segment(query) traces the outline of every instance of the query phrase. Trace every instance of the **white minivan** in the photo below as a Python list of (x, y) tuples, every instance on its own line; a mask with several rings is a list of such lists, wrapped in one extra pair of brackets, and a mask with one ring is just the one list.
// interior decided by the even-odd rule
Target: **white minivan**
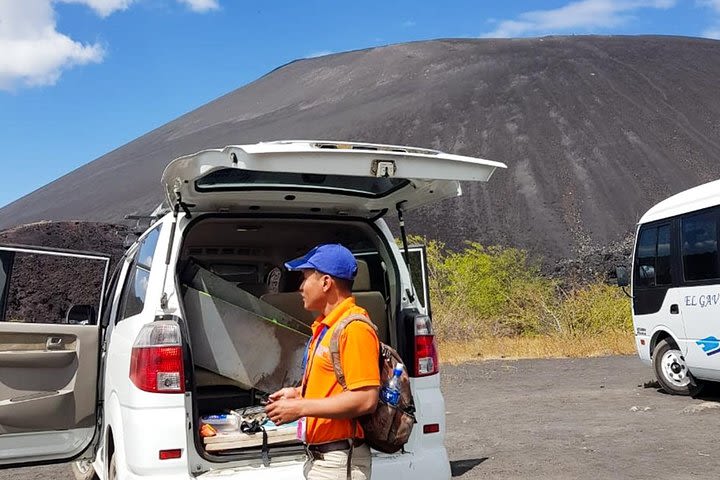
[[(5, 467), (73, 461), (77, 478), (126, 479), (301, 479), (305, 452), (299, 441), (210, 452), (199, 433), (200, 417), (236, 408), (258, 406), (266, 392), (255, 386), (289, 381), (300, 367), (297, 358), (285, 355), (282, 342), (295, 341), (300, 329), (277, 328), (293, 338), (257, 330), (237, 306), (246, 303), (308, 325), (313, 316), (302, 309), (298, 276), (280, 266), (320, 243), (342, 243), (355, 253), (360, 267), (353, 289), (357, 303), (368, 310), (382, 340), (396, 348), (408, 366), (418, 419), (409, 442), (398, 454), (373, 453), (373, 479), (449, 479), (450, 469), (445, 445), (445, 411), (427, 293), (423, 249), (408, 249), (402, 216), (406, 210), (461, 194), (460, 181), (487, 181), (501, 163), (418, 148), (330, 141), (278, 141), (213, 149), (178, 158), (168, 165), (162, 177), (167, 206), (127, 251), (112, 273), (108, 256), (24, 246), (0, 246), (0, 465)], [(22, 289), (63, 288), (71, 299), (91, 275), (98, 291), (97, 305), (74, 305), (62, 313), (41, 302), (23, 308)], [(80, 263), (77, 286), (53, 283), (49, 274), (72, 262)], [(397, 214), (404, 246), (402, 253), (382, 217)], [(226, 323), (216, 322), (219, 313), (227, 312)], [(21, 288), (13, 284), (14, 280), (30, 283)]]
[[(720, 381), (720, 258), (718, 254), (718, 245), (720, 226), (720, 179), (685, 191), (658, 203), (646, 212), (639, 221), (633, 258), (632, 277), (632, 307), (637, 351), (641, 360), (654, 368), (658, 382), (665, 391), (672, 394), (687, 395), (697, 393), (705, 381)], [(627, 273), (619, 268), (618, 283), (622, 286), (628, 285)]]

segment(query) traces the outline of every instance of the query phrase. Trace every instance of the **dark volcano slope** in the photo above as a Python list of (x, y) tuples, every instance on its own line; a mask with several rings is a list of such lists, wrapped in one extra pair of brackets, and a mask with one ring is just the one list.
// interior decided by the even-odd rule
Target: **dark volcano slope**
[(647, 207), (666, 196), (720, 176), (720, 94), (716, 84), (720, 75), (720, 41), (670, 37), (552, 37), (514, 40), (442, 40), (389, 46), (293, 62), (253, 82), (173, 121), (100, 158), (0, 210), (0, 228), (40, 220), (75, 219), (114, 222), (129, 213), (150, 212), (162, 199), (159, 179), (164, 166), (174, 157), (208, 147), (286, 138), (336, 139), (413, 145), (504, 161), (509, 168), (496, 174), (488, 185), (465, 185), (465, 196), (407, 216), (411, 230), (460, 246), (464, 240), (524, 247), (552, 259), (576, 255), (623, 239)]

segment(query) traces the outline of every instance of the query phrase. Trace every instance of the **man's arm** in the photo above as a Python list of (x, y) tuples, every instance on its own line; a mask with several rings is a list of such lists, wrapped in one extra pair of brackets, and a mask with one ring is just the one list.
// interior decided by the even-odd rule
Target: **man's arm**
[(302, 416), (307, 416), (323, 418), (335, 418), (339, 419), (348, 418), (354, 418), (374, 412), (377, 406), (379, 396), (378, 393), (379, 387), (364, 387), (356, 390), (349, 390), (330, 397), (318, 399), (303, 399), (301, 408), (302, 412)]
[(284, 398), (290, 399), (293, 398), (297, 398), (301, 397), (301, 387), (285, 387), (269, 395), (268, 399), (271, 402)]
[(374, 412), (378, 402), (378, 393), (379, 387), (364, 387), (351, 391), (345, 391), (337, 395), (325, 398), (314, 399), (292, 398), (283, 398), (274, 401), (266, 406), (266, 411), (270, 419), (276, 424), (290, 423), (301, 417), (308, 416), (312, 417), (341, 419), (354, 418)]

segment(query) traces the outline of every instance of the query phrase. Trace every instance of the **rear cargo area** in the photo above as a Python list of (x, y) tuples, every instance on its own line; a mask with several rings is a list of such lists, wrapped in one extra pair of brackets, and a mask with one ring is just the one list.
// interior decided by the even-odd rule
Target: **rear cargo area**
[(359, 272), (353, 288), (357, 303), (367, 309), (380, 331), (381, 341), (391, 342), (391, 332), (394, 277), (390, 272), (387, 247), (379, 243), (379, 237), (370, 222), (344, 220), (207, 217), (199, 219), (186, 230), (177, 271), (193, 369), (186, 373), (193, 384), (188, 410), (192, 425), (188, 444), (194, 444), (200, 456), (211, 462), (220, 462), (250, 458), (268, 464), (273, 457), (303, 450), (296, 436), (296, 425), (276, 426), (264, 416), (262, 405), (269, 394), (283, 387), (300, 385), (302, 371), (302, 359), (316, 313), (305, 311), (298, 289), (302, 278), (300, 272), (289, 272), (283, 268), (284, 262), (302, 255), (319, 243), (342, 243), (357, 255)]

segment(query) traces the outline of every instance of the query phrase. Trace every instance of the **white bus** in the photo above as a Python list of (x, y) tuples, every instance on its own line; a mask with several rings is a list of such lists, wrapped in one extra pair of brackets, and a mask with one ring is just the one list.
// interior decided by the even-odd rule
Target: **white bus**
[[(697, 393), (705, 381), (720, 381), (720, 262), (718, 252), (718, 236), (720, 221), (720, 179), (674, 195), (651, 208), (639, 221), (632, 264), (632, 309), (637, 351), (642, 361), (653, 366), (659, 383), (670, 394), (689, 395)], [(618, 270), (618, 282), (622, 287), (629, 284), (627, 271)]]

